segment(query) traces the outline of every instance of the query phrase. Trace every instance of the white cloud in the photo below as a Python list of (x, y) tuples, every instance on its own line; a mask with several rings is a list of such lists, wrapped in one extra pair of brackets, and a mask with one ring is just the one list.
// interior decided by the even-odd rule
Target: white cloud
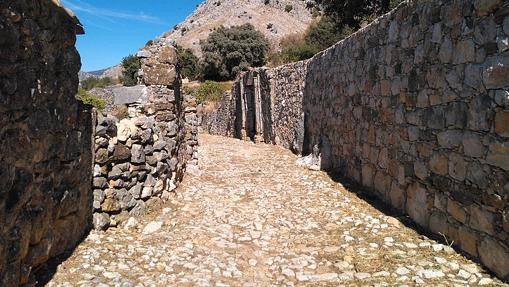
[(118, 20), (120, 19), (136, 21), (154, 24), (167, 24), (159, 18), (154, 16), (148, 15), (142, 12), (138, 14), (121, 11), (111, 10), (97, 7), (85, 2), (81, 0), (62, 0), (63, 4), (67, 7), (79, 14), (79, 12), (85, 13), (114, 23), (116, 18)]

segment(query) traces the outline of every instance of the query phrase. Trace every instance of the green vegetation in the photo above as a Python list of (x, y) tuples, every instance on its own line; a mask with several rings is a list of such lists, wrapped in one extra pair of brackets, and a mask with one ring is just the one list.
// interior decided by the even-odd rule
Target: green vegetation
[(289, 4), (288, 3), (285, 7), (285, 12), (289, 13), (290, 12), (293, 10), (293, 6)]
[(346, 26), (341, 29), (339, 29), (329, 17), (324, 16), (320, 20), (309, 27), (304, 36), (296, 35), (298, 34), (291, 35), (282, 40), (281, 45), (281, 51), (270, 56), (270, 63), (275, 66), (287, 63), (308, 59), (320, 51), (325, 49), (333, 45), (346, 37), (352, 33), (352, 29), (350, 27)]
[(325, 14), (329, 16), (339, 27), (348, 26), (358, 29), (366, 19), (372, 19), (381, 15), (400, 4), (404, 0), (317, 0), (322, 5)]
[(129, 55), (123, 59), (121, 64), (123, 68), (122, 76), (121, 81), (124, 86), (133, 86), (137, 85), (138, 70), (140, 69), (140, 62), (138, 58), (134, 55)]
[(258, 31), (250, 24), (245, 24), (240, 26), (234, 26), (229, 28), (221, 27), (212, 32), (205, 41), (200, 42), (203, 53), (203, 61), (201, 65), (202, 75), (204, 79), (211, 80), (229, 80), (235, 78), (237, 74), (248, 69), (250, 67), (256, 67), (264, 65), (269, 47), (269, 43), (262, 33)]
[(181, 67), (181, 73), (183, 78), (187, 78), (190, 80), (196, 80), (200, 77), (200, 72), (199, 59), (193, 53), (191, 49), (186, 49), (182, 47), (177, 45), (176, 47), (179, 60)]
[(191, 85), (184, 86), (184, 93), (191, 95), (196, 99), (198, 103), (209, 102), (217, 102), (221, 99), (225, 92), (230, 91), (232, 86), (231, 82), (224, 82), (206, 81), (201, 83), (197, 86), (189, 86)]
[(94, 88), (104, 88), (113, 84), (113, 83), (112, 79), (108, 77), (102, 78), (90, 77), (80, 82), (81, 88), (82, 88), (87, 91), (88, 91)]
[(84, 89), (80, 88), (76, 97), (77, 99), (81, 101), (85, 104), (91, 105), (98, 109), (100, 111), (104, 109), (106, 105), (106, 101), (103, 99), (89, 93)]
[[(308, 59), (317, 53), (331, 46), (350, 35), (365, 23), (370, 22), (377, 17), (400, 4), (404, 0), (319, 0), (317, 1), (323, 8), (324, 15), (316, 22), (309, 27), (304, 36), (295, 35), (291, 35), (282, 40), (281, 45), (281, 51), (270, 55), (270, 63), (274, 66), (297, 61)], [(317, 17), (320, 12), (316, 11)]]

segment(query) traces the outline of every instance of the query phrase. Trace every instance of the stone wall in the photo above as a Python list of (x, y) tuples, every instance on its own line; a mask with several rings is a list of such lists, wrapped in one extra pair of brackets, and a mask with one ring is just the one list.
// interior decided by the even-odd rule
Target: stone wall
[(119, 120), (113, 116), (98, 116), (95, 141), (95, 163), (93, 184), (94, 188), (94, 227), (103, 230), (111, 226), (116, 226), (126, 221), (130, 216), (139, 216), (145, 213), (149, 205), (162, 199), (168, 199), (170, 193), (175, 190), (182, 178), (187, 164), (197, 164), (197, 137), (196, 104), (193, 98), (182, 96), (180, 92), (180, 78), (175, 49), (169, 44), (156, 42), (153, 46), (137, 53), (141, 60), (140, 81), (142, 85), (130, 88), (124, 88), (118, 99), (116, 94), (115, 102), (128, 105), (128, 118)]
[[(501, 278), (509, 280), (509, 101), (509, 3), (497, 0), (410, 1), (305, 63), (292, 64), (273, 70), (259, 70), (242, 75), (228, 103), (223, 103), (231, 112), (226, 114), (224, 109), (212, 116), (222, 127), (218, 133), (246, 138), (263, 138), (266, 142), (277, 143), (306, 154), (315, 154), (322, 168), (334, 170), (361, 184), (384, 201), (407, 214), (419, 225), (435, 233), (444, 235), (459, 248), (478, 259)], [(253, 88), (243, 89), (253, 76), (259, 79)]]
[(76, 245), (91, 225), (92, 211), (91, 171), (92, 167), (92, 113), (75, 99), (78, 83), (78, 72), (81, 66), (79, 55), (75, 48), (76, 34), (83, 32), (79, 22), (65, 9), (48, 0), (0, 0), (0, 240), (0, 286), (15, 286), (33, 283), (35, 270), (50, 258), (59, 255)]

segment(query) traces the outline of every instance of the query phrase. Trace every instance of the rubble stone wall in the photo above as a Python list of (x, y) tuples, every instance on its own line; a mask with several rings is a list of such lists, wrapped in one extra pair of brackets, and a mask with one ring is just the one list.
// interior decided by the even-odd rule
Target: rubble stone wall
[(92, 111), (75, 99), (78, 86), (78, 72), (80, 68), (80, 57), (74, 46), (77, 33), (82, 33), (82, 28), (70, 12), (48, 0), (0, 0), (0, 240), (0, 286), (15, 286), (34, 283), (34, 272), (50, 258), (59, 255), (75, 246), (92, 225), (92, 192), (91, 188), (92, 168)]
[[(254, 77), (260, 78), (253, 88), (234, 89), (228, 106), (231, 113), (222, 119), (224, 112), (214, 115), (216, 123), (228, 123), (229, 130), (224, 133), (225, 124), (219, 133), (245, 138), (269, 138), (266, 142), (276, 142), (288, 148), (292, 134), (304, 136), (295, 150), (321, 158), (321, 168), (334, 170), (359, 183), (381, 199), (407, 214), (419, 225), (435, 233), (444, 235), (459, 248), (478, 259), (501, 278), (509, 280), (509, 120), (509, 5), (507, 1), (454, 0), (450, 1), (410, 1), (305, 63), (291, 64), (278, 69), (252, 71), (242, 76), (236, 85), (242, 87)], [(269, 102), (259, 102), (256, 93), (267, 94), (261, 98)], [(251, 121), (269, 129), (245, 125)], [(276, 116), (282, 112), (288, 114), (288, 118)], [(303, 73), (304, 81), (294, 76)]]
[[(183, 177), (187, 164), (197, 164), (197, 133), (196, 104), (193, 98), (185, 97), (180, 93), (180, 80), (175, 49), (170, 45), (157, 42), (152, 46), (137, 53), (141, 60), (140, 81), (143, 86), (132, 88), (131, 94), (134, 102), (127, 103), (128, 109), (128, 117), (120, 120), (112, 116), (99, 116), (95, 136), (95, 161), (93, 185), (94, 189), (94, 228), (104, 230), (111, 226), (116, 226), (124, 222), (131, 216), (139, 216), (145, 213), (150, 202), (168, 198), (170, 192), (174, 191)], [(135, 101), (139, 92), (139, 101)]]

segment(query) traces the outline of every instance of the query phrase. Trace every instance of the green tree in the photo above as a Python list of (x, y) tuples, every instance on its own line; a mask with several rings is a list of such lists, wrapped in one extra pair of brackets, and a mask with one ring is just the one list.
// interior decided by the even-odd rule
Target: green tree
[(134, 55), (130, 55), (128, 56), (123, 58), (122, 62), (121, 64), (123, 68), (122, 77), (121, 81), (124, 86), (133, 86), (137, 85), (138, 81), (137, 79), (138, 75), (138, 71), (141, 67), (139, 59)]
[(347, 26), (358, 29), (364, 20), (377, 17), (387, 12), (401, 3), (404, 0), (316, 0), (323, 8), (325, 14), (331, 17), (339, 27)]
[(191, 49), (186, 49), (178, 45), (176, 47), (179, 60), (181, 67), (181, 73), (183, 78), (187, 78), (191, 80), (195, 80), (199, 78), (200, 74), (199, 60), (194, 54)]
[(232, 79), (240, 72), (246, 70), (250, 67), (256, 67), (264, 65), (269, 47), (269, 43), (262, 33), (258, 31), (250, 24), (246, 24), (239, 26), (235, 26), (228, 28), (220, 27), (211, 33), (206, 40), (200, 43), (203, 53), (203, 59), (201, 66), (203, 77), (210, 80), (227, 80)]

